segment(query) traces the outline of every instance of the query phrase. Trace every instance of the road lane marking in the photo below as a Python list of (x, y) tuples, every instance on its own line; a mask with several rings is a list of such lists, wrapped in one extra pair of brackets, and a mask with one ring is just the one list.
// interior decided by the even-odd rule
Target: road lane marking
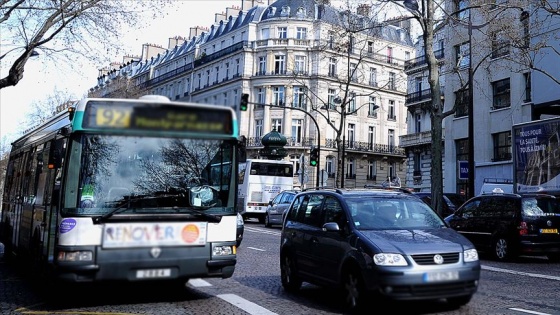
[(197, 278), (195, 279), (190, 279), (188, 282), (188, 284), (194, 287), (205, 287), (212, 286), (210, 283), (204, 280)]
[(481, 268), (484, 270), (494, 271), (497, 272), (508, 273), (518, 275), (526, 276), (545, 279), (552, 280), (560, 281), (560, 277), (558, 276), (545, 275), (532, 273), (522, 272), (505, 269), (487, 266), (482, 265)]
[(531, 314), (540, 315), (551, 315), (551, 314), (527, 310), (526, 309), (514, 308), (510, 308), (510, 310), (522, 312)]
[(231, 304), (247, 312), (252, 315), (277, 315), (277, 313), (272, 312), (267, 309), (247, 300), (240, 297), (234, 294), (221, 294), (216, 297), (218, 297)]
[(266, 250), (253, 247), (248, 247), (246, 248), (251, 249), (259, 251), (266, 251)]

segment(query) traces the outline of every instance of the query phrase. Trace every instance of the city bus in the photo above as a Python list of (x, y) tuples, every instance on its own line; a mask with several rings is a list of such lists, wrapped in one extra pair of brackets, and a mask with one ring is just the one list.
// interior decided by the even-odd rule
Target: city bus
[(5, 246), (5, 256), (14, 261), (30, 263), (33, 267), (63, 283), (106, 283), (110, 281), (140, 282), (154, 281), (185, 284), (191, 278), (230, 278), (234, 273), (237, 256), (236, 240), (237, 224), (237, 169), (216, 178), (211, 175), (211, 165), (237, 165), (245, 159), (243, 137), (239, 136), (236, 113), (230, 107), (177, 102), (161, 96), (145, 96), (138, 99), (85, 98), (13, 142), (7, 165), (0, 223), (0, 240)]
[(270, 201), (279, 193), (284, 190), (290, 190), (294, 189), (294, 179), (293, 162), (282, 160), (246, 159), (246, 161), (239, 164), (239, 174), (238, 208), (244, 220), (251, 218), (256, 218), (260, 223), (264, 223), (266, 213), (266, 209)]

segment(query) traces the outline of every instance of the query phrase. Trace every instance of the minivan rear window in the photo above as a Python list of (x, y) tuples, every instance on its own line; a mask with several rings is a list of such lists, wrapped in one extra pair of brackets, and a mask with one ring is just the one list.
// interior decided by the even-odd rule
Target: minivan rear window
[(557, 199), (551, 198), (525, 198), (522, 200), (523, 210), (523, 214), (529, 216), (538, 216), (547, 214), (560, 213), (560, 204)]

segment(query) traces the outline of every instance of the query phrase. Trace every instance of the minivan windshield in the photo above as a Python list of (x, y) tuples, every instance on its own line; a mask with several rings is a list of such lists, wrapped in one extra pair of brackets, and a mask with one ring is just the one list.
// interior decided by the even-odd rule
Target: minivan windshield
[(351, 212), (351, 218), (357, 229), (361, 230), (378, 229), (429, 229), (445, 227), (445, 224), (439, 216), (426, 204), (418, 199), (385, 199), (357, 198), (347, 198), (346, 200)]

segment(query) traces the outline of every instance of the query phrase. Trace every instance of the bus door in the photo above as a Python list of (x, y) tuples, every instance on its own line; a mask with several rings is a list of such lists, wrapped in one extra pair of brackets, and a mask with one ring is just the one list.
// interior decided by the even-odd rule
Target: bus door
[(43, 145), (39, 145), (26, 152), (26, 157), (24, 162), (22, 188), (22, 209), (19, 222), (18, 245), (18, 252), (24, 254), (32, 254), (31, 243), (34, 226), (36, 221), (35, 206), (37, 195), (37, 176), (39, 173), (38, 169), (41, 162), (39, 160)]

